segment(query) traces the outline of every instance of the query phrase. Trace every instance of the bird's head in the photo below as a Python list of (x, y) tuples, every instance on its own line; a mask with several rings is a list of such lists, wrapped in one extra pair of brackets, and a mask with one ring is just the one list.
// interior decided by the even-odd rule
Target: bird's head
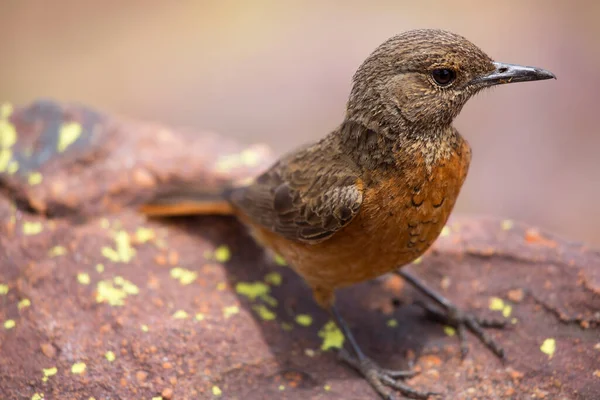
[(364, 62), (359, 68), (353, 78), (353, 86), (347, 108), (347, 119), (353, 120), (373, 129), (382, 124), (409, 129), (438, 127), (442, 128), (450, 125), (453, 119), (457, 116), (468, 99), (481, 90), (495, 85), (556, 78), (551, 72), (537, 68), (495, 62), (479, 48), (462, 36), (441, 30), (424, 29), (405, 32), (389, 39), (378, 47)]

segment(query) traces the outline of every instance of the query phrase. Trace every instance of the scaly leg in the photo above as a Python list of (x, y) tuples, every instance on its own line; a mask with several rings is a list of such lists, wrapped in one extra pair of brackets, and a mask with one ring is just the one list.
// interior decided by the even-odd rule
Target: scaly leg
[(335, 306), (331, 306), (331, 312), (341, 330), (355, 353), (355, 357), (351, 356), (347, 351), (342, 348), (339, 353), (340, 358), (361, 373), (374, 389), (383, 399), (390, 400), (394, 399), (393, 394), (385, 387), (388, 386), (399, 391), (404, 395), (417, 399), (427, 399), (431, 396), (439, 394), (432, 392), (424, 392), (413, 389), (409, 386), (394, 378), (411, 377), (417, 373), (413, 371), (396, 371), (385, 369), (380, 367), (366, 356), (358, 345), (352, 333), (347, 324), (341, 316)]
[(502, 328), (506, 326), (506, 321), (481, 319), (471, 314), (466, 313), (460, 310), (445, 297), (429, 288), (420, 280), (413, 275), (406, 271), (400, 270), (394, 272), (397, 274), (421, 292), (444, 308), (447, 312), (443, 312), (429, 305), (421, 304), (431, 318), (437, 321), (455, 328), (459, 338), (461, 347), (461, 356), (464, 359), (468, 353), (468, 346), (466, 336), (466, 329), (470, 330), (483, 343), (494, 353), (500, 358), (504, 360), (504, 350), (485, 332), (483, 328)]

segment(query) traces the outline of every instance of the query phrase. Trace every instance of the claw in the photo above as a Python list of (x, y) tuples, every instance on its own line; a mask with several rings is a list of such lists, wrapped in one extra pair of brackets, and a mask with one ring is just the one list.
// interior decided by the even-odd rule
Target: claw
[(380, 367), (371, 360), (367, 358), (360, 360), (350, 355), (343, 347), (338, 353), (339, 358), (361, 373), (381, 398), (394, 400), (395, 397), (385, 386), (398, 390), (404, 395), (416, 399), (426, 400), (431, 396), (440, 394), (436, 392), (424, 392), (414, 389), (407, 385), (395, 379), (401, 377), (410, 377), (419, 373), (413, 370), (403, 371), (393, 371)]
[(467, 329), (473, 333), (482, 343), (501, 359), (505, 359), (504, 351), (483, 328), (495, 328), (500, 329), (505, 327), (507, 323), (505, 320), (496, 320), (480, 319), (470, 314), (462, 312), (447, 299), (443, 296), (426, 287), (419, 279), (404, 271), (395, 272), (402, 277), (417, 289), (436, 302), (445, 309), (445, 312), (440, 311), (439, 309), (428, 304), (424, 304), (420, 301), (415, 303), (424, 309), (429, 318), (451, 326), (456, 329), (460, 344), (461, 358), (465, 359), (469, 351), (466, 332)]

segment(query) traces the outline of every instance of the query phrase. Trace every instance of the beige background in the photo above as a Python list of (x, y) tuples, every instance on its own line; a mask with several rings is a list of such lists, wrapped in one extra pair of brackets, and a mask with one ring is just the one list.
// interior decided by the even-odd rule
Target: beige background
[(497, 60), (538, 66), (554, 71), (559, 80), (500, 87), (472, 99), (455, 123), (474, 148), (473, 165), (456, 209), (462, 212), (494, 214), (526, 221), (571, 237), (600, 245), (600, 220), (597, 209), (600, 198), (600, 134), (596, 125), (600, 111), (600, 2), (543, 0), (533, 1), (511, 0), (489, 2), (460, 0), (448, 1), (234, 1), (20, 1), (0, 0), (0, 99), (23, 104), (41, 96), (85, 103), (100, 109), (179, 126), (213, 129), (249, 142), (266, 141), (279, 152), (324, 135), (341, 121), (352, 74), (363, 59), (382, 41), (401, 31), (422, 27), (437, 27), (452, 30), (469, 38)]

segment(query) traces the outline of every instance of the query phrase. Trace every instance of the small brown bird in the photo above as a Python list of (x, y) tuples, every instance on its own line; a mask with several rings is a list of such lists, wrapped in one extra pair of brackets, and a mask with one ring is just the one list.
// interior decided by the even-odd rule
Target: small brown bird
[[(214, 203), (214, 195), (202, 195), (202, 188), (177, 189), (142, 207), (144, 213), (155, 216), (231, 212), (246, 224), (258, 242), (283, 256), (313, 289), (316, 301), (332, 313), (352, 348), (354, 357), (342, 349), (342, 358), (359, 371), (383, 398), (393, 398), (386, 385), (412, 397), (426, 398), (434, 393), (414, 390), (395, 378), (412, 375), (412, 371), (390, 371), (379, 367), (364, 355), (334, 304), (334, 293), (336, 289), (371, 279), (396, 270), (419, 257), (435, 241), (448, 219), (467, 174), (472, 150), (452, 124), (467, 100), (483, 89), (500, 84), (556, 78), (551, 72), (542, 69), (495, 62), (479, 48), (461, 36), (441, 30), (413, 30), (393, 37), (383, 43), (364, 61), (355, 74), (344, 120), (337, 128), (319, 141), (284, 156), (251, 183), (243, 187), (223, 188), (222, 203)], [(460, 335), (463, 355), (466, 355), (465, 328), (471, 331), (499, 356), (503, 358), (503, 351), (481, 328), (502, 325), (461, 313), (445, 298), (429, 289), (408, 272), (398, 271), (400, 275), (443, 307), (445, 314), (427, 306), (429, 312), (456, 327)]]

